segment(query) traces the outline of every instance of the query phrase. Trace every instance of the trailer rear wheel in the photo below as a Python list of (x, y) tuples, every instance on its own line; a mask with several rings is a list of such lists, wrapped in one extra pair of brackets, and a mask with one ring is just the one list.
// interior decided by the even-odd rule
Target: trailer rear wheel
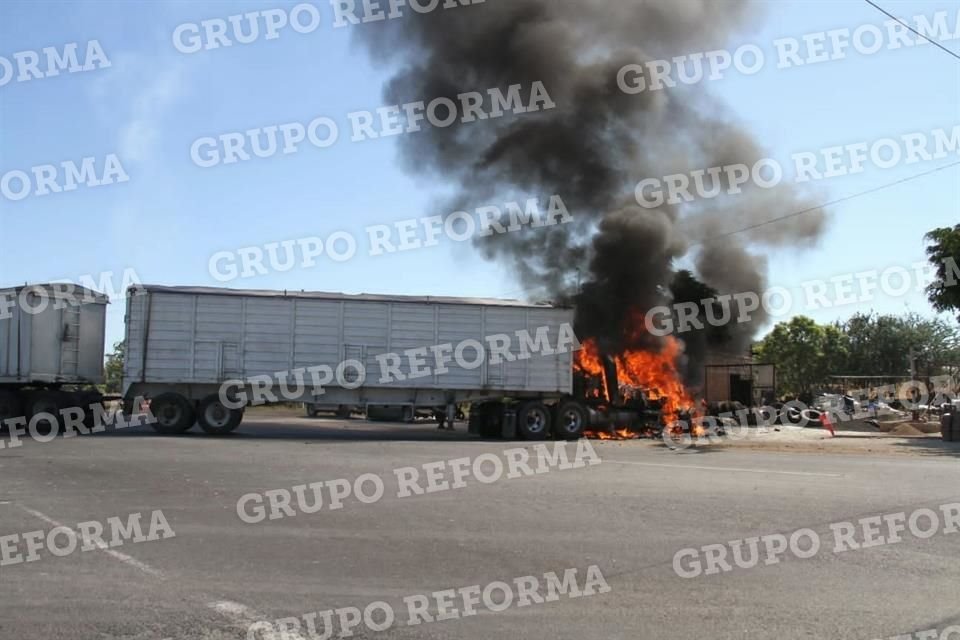
[(576, 401), (567, 401), (560, 404), (557, 410), (556, 417), (556, 422), (553, 430), (556, 438), (568, 440), (575, 440), (581, 438), (590, 418), (585, 407)]
[(211, 395), (201, 401), (198, 410), (197, 421), (204, 432), (213, 435), (224, 435), (236, 430), (243, 418), (243, 409), (232, 409), (225, 406), (217, 395)]
[(184, 397), (175, 393), (163, 393), (152, 399), (150, 403), (150, 411), (157, 421), (152, 424), (155, 431), (162, 434), (181, 434), (192, 428), (196, 421), (196, 413), (188, 400)]
[(42, 430), (46, 433), (58, 432), (61, 426), (62, 419), (60, 411), (65, 406), (65, 397), (58, 391), (40, 391), (28, 394), (26, 402), (26, 416), (29, 422), (34, 422), (34, 418), (42, 415), (49, 416), (35, 421), (38, 433)]
[(7, 426), (2, 422), (13, 418), (18, 417), (23, 415), (20, 398), (16, 392), (10, 391), (0, 391), (0, 431)]
[(92, 429), (96, 426), (95, 413), (98, 409), (102, 412), (105, 411), (102, 394), (97, 391), (83, 391), (72, 394), (71, 405), (82, 410), (82, 424), (88, 429)]
[(522, 438), (526, 440), (537, 440), (546, 439), (550, 433), (550, 428), (551, 422), (549, 409), (541, 403), (537, 402), (529, 402), (522, 405), (517, 415), (517, 429)]

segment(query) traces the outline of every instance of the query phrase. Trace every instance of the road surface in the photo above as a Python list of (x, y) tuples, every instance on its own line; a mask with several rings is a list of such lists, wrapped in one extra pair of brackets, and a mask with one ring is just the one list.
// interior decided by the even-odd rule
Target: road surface
[[(677, 453), (650, 441), (593, 443), (603, 463), (482, 483), (471, 477), (464, 487), (399, 498), (394, 469), (487, 454), (502, 458), (505, 450), (533, 444), (485, 441), (432, 428), (264, 414), (254, 415), (228, 438), (159, 436), (144, 427), (0, 450), (0, 536), (54, 528), (160, 510), (176, 537), (55, 556), (44, 550), (37, 561), (0, 566), (0, 638), (134, 640), (247, 638), (252, 623), (384, 601), (396, 612), (396, 624), (376, 633), (362, 624), (352, 630), (356, 638), (677, 638), (880, 638), (960, 624), (960, 532), (921, 539), (905, 534), (902, 542), (834, 554), (830, 523), (960, 502), (960, 463), (953, 453), (891, 456), (789, 453), (751, 449), (696, 447)], [(522, 578), (577, 568), (581, 577), (595, 565), (610, 591), (493, 611), (481, 605), (476, 615), (409, 626), (405, 597)], [(818, 532), (825, 548), (806, 560), (788, 554), (779, 562), (683, 579), (673, 567), (679, 550), (803, 528)], [(385, 496), (369, 505), (350, 498), (339, 508), (246, 524), (237, 513), (243, 495), (338, 479), (353, 480), (370, 473), (385, 480)]]

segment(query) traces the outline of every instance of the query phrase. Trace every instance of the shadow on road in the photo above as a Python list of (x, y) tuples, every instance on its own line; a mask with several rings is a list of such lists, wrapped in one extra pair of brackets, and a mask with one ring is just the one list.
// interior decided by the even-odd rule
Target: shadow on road
[(911, 449), (923, 456), (930, 456), (960, 458), (960, 442), (944, 442), (940, 438), (920, 437), (914, 438), (905, 438), (901, 441), (893, 443), (893, 446)]
[(313, 424), (307, 423), (295, 425), (265, 423), (254, 420), (240, 426), (237, 431), (230, 434), (217, 436), (204, 433), (197, 425), (184, 434), (176, 435), (159, 434), (148, 426), (114, 430), (86, 437), (115, 437), (161, 439), (205, 439), (226, 441), (275, 440), (300, 440), (308, 444), (330, 441), (407, 441), (414, 442), (457, 441), (484, 441), (480, 437), (468, 434), (465, 428), (456, 431), (440, 430), (434, 426), (429, 428), (407, 425), (396, 426), (360, 424)]

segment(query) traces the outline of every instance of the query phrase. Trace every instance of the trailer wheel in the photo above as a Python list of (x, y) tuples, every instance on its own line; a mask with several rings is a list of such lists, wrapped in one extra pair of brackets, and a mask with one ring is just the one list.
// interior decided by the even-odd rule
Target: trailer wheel
[(576, 440), (582, 437), (588, 423), (589, 419), (588, 413), (585, 407), (576, 401), (567, 401), (560, 404), (556, 413), (556, 420), (553, 430), (556, 438), (568, 440)]
[(197, 421), (204, 432), (213, 435), (225, 435), (235, 430), (242, 421), (244, 413), (243, 409), (232, 409), (225, 406), (217, 395), (209, 395), (200, 402), (198, 409)]
[(17, 393), (10, 391), (0, 391), (0, 430), (7, 428), (3, 422), (12, 418), (18, 417), (23, 415), (20, 399)]
[(193, 427), (196, 422), (196, 413), (188, 400), (184, 397), (175, 393), (163, 393), (152, 399), (150, 403), (150, 411), (157, 421), (152, 424), (155, 431), (162, 434), (181, 434)]
[(537, 402), (529, 402), (522, 405), (517, 415), (517, 425), (518, 431), (522, 438), (526, 440), (535, 440), (546, 439), (550, 433), (551, 422), (549, 409), (541, 403)]
[(102, 412), (104, 410), (103, 395), (96, 391), (84, 391), (74, 394), (71, 402), (72, 406), (79, 408), (82, 412), (82, 424), (88, 429), (92, 429), (96, 426), (94, 413), (98, 404)]
[(27, 395), (26, 417), (31, 423), (36, 415), (47, 414), (53, 419), (44, 419), (36, 421), (38, 432), (42, 429), (47, 433), (58, 432), (61, 426), (62, 418), (60, 412), (64, 405), (64, 399), (61, 393), (54, 391), (41, 391)]

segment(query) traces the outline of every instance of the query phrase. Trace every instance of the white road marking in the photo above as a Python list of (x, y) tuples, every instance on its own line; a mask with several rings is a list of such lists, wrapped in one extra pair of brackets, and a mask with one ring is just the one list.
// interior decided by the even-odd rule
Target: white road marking
[(727, 467), (720, 467), (678, 464), (649, 463), (643, 462), (623, 461), (604, 458), (603, 463), (610, 462), (620, 464), (669, 468), (692, 469), (716, 471), (724, 471), (773, 474), (803, 476), (824, 477), (841, 478), (843, 474), (789, 471)]
[[(306, 638), (298, 633), (287, 631), (277, 632), (272, 623), (264, 616), (244, 605), (233, 601), (219, 601), (206, 604), (208, 607), (228, 618), (236, 625), (249, 627), (254, 624), (261, 623), (263, 627), (260, 634), (254, 636), (265, 640), (306, 640)], [(248, 636), (252, 635), (248, 631)]]
[[(277, 632), (269, 619), (246, 606), (236, 602), (223, 600), (206, 604), (208, 608), (212, 609), (227, 618), (236, 625), (248, 627), (256, 623), (263, 623), (262, 633), (258, 637), (262, 640), (308, 640), (297, 632)], [(71, 536), (75, 539), (82, 537), (84, 542), (91, 543), (99, 549), (118, 560), (136, 568), (154, 577), (163, 578), (162, 572), (128, 555), (112, 549), (104, 543), (88, 538), (48, 516), (40, 512), (21, 505), (16, 505), (21, 509), (55, 527), (62, 527), (70, 532)]]
[[(136, 568), (143, 572), (156, 577), (163, 577), (163, 574), (158, 570), (128, 555), (110, 548), (106, 543), (87, 537), (83, 537), (83, 542), (87, 544), (92, 544), (112, 557), (118, 560)], [(62, 527), (70, 531), (73, 538), (76, 539), (79, 535), (74, 530), (39, 512), (21, 505), (17, 505), (23, 510), (55, 527)]]

